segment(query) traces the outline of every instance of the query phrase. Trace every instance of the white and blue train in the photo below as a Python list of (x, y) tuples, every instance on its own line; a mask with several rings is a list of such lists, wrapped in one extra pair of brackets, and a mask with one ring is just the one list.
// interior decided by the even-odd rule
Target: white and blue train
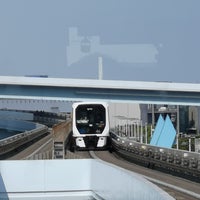
[(73, 148), (76, 149), (106, 149), (108, 144), (109, 136), (109, 121), (108, 104), (105, 102), (79, 102), (73, 104), (72, 107), (73, 112), (72, 113), (72, 128)]

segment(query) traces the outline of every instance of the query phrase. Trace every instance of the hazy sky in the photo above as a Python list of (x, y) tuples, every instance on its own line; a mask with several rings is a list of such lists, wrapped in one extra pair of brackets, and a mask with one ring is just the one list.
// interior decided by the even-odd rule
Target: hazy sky
[(102, 45), (117, 44), (116, 49), (122, 44), (151, 44), (157, 49), (158, 53), (155, 63), (134, 63), (118, 62), (107, 56), (103, 57), (104, 75), (104, 79), (136, 80), (147, 81), (199, 82), (200, 82), (200, 0), (84, 0), (0, 0), (0, 75), (15, 75), (19, 76), (44, 74), (53, 77), (76, 78), (97, 78), (97, 64), (98, 53), (88, 56), (69, 66), (67, 63), (67, 46), (69, 46), (69, 38), (68, 31), (70, 27), (77, 27), (79, 34), (83, 36), (99, 36)]

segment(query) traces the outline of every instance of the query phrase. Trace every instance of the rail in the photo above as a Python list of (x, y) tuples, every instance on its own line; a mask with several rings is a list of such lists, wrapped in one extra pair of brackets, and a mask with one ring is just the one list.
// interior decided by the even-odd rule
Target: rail
[(200, 153), (186, 151), (173, 149), (164, 148), (141, 143), (134, 141), (128, 138), (121, 137), (111, 132), (111, 141), (113, 150), (118, 154), (124, 158), (130, 161), (137, 162), (146, 166), (150, 168), (161, 169), (165, 171), (167, 170), (176, 175), (182, 176), (199, 182), (200, 172)]

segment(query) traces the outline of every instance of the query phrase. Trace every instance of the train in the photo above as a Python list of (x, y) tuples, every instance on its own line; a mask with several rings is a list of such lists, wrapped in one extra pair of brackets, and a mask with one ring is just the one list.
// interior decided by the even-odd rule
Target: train
[(109, 136), (110, 134), (109, 119), (108, 104), (105, 102), (77, 102), (72, 104), (72, 143), (71, 147), (72, 151), (76, 150), (93, 149), (97, 150), (98, 149), (107, 149), (109, 145)]

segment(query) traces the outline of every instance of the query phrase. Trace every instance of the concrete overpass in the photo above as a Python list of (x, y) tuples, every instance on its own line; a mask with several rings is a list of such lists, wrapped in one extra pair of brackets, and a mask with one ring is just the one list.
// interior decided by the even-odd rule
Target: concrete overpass
[(200, 84), (184, 83), (158, 82), (127, 81), (111, 80), (79, 79), (48, 78), (28, 77), (20, 77), (0, 76), (0, 99), (26, 99), (49, 100), (79, 101), (88, 100), (118, 102), (131, 102), (144, 103), (167, 104), (190, 105), (200, 105)]

